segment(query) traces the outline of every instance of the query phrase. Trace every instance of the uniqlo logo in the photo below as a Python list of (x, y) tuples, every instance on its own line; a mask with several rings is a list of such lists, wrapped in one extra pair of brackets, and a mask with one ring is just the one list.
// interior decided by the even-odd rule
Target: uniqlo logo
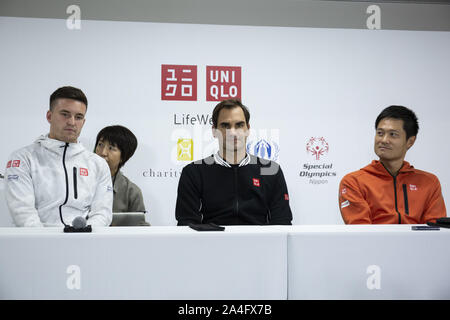
[(80, 176), (88, 176), (88, 169), (84, 168), (80, 168)]
[(289, 198), (288, 194), (284, 194), (284, 198), (287, 202), (289, 199)]
[(229, 99), (241, 99), (241, 67), (225, 66), (206, 66), (206, 93), (207, 101), (219, 101)]
[(10, 168), (12, 163), (12, 160), (11, 160), (7, 162), (7, 167), (5, 168)]
[(410, 184), (410, 190), (413, 191), (417, 191), (418, 190), (416, 185)]
[(20, 167), (20, 160), (13, 160), (12, 163), (12, 167)]
[(257, 187), (260, 187), (260, 180), (255, 178), (253, 178), (253, 185)]
[(197, 65), (161, 65), (161, 100), (180, 100), (197, 101)]

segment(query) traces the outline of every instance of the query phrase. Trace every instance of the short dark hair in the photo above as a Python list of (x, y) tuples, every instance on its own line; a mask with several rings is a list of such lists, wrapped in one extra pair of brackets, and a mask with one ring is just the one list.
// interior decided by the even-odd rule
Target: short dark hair
[(49, 109), (52, 111), (54, 106), (54, 104), (57, 99), (61, 99), (63, 98), (76, 100), (81, 102), (85, 104), (87, 110), (88, 103), (87, 98), (83, 92), (83, 91), (77, 88), (70, 86), (65, 86), (60, 88), (59, 88), (52, 93), (50, 97)]
[(217, 128), (219, 114), (222, 109), (231, 109), (236, 107), (240, 107), (243, 110), (247, 126), (248, 126), (250, 118), (250, 114), (249, 111), (245, 105), (243, 105), (241, 101), (237, 99), (227, 99), (229, 100), (224, 100), (215, 106), (212, 116), (213, 126), (215, 128)]
[(136, 136), (127, 128), (123, 126), (118, 125), (108, 126), (104, 128), (98, 133), (94, 149), (94, 153), (100, 139), (104, 140), (117, 147), (121, 152), (121, 160), (118, 168), (120, 169), (134, 154), (138, 144)]
[(413, 111), (403, 106), (395, 105), (391, 105), (383, 110), (378, 116), (375, 122), (375, 129), (377, 129), (380, 121), (385, 118), (391, 118), (396, 119), (403, 120), (403, 128), (406, 133), (406, 139), (412, 136), (417, 136), (419, 128), (418, 119)]

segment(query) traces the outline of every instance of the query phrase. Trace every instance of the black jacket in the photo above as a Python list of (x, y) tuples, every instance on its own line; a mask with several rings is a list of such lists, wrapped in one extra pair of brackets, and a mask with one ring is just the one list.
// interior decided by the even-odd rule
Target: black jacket
[(250, 156), (250, 163), (244, 166), (234, 165), (230, 167), (226, 167), (215, 162), (214, 157), (211, 156), (202, 160), (191, 163), (184, 167), (179, 181), (176, 208), (176, 217), (179, 225), (187, 225), (191, 223), (207, 223), (211, 222), (221, 225), (291, 225), (292, 215), (289, 205), (289, 198), (286, 183), (281, 169), (277, 163), (252, 156)]

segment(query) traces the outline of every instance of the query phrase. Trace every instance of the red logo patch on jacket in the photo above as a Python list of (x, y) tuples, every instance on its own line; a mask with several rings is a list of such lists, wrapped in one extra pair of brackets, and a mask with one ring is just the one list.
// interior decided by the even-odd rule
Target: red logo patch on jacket
[(257, 187), (260, 187), (260, 180), (255, 178), (253, 178), (253, 185)]
[(88, 169), (84, 168), (80, 168), (80, 176), (88, 176)]
[(20, 160), (13, 160), (12, 163), (12, 167), (20, 167)]
[(288, 201), (289, 199), (289, 197), (287, 193), (285, 194), (284, 195), (284, 200)]
[(7, 164), (6, 168), (10, 168), (12, 163), (12, 160), (11, 160), (7, 162)]

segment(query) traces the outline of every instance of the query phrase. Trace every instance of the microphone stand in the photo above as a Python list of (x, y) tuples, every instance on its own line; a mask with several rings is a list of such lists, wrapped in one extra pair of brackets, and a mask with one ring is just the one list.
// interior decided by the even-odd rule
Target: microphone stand
[(66, 225), (64, 228), (64, 233), (75, 233), (88, 232), (86, 233), (92, 232), (92, 228), (91, 225), (88, 225), (82, 228), (76, 228), (72, 226)]

